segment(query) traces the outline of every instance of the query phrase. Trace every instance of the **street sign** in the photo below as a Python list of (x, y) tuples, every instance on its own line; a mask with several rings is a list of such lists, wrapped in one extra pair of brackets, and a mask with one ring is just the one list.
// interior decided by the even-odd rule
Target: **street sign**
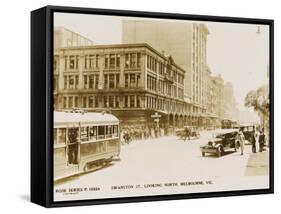
[(159, 113), (157, 112), (154, 114), (150, 116), (153, 118), (161, 118), (161, 115), (157, 114)]

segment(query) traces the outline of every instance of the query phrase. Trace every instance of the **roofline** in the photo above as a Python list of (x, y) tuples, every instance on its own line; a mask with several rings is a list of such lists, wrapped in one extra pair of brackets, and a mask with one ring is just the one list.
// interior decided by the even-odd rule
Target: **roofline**
[[(171, 55), (167, 56), (166, 56), (162, 53), (161, 53), (147, 43), (126, 43), (124, 44), (115, 44), (97, 45), (77, 46), (71, 47), (66, 47), (58, 48), (58, 50), (71, 50), (88, 49), (108, 49), (113, 47), (117, 48), (128, 47), (130, 48), (135, 47), (143, 47), (147, 48), (151, 51), (155, 53), (161, 57), (167, 60), (168, 60), (169, 57), (173, 57)], [(174, 66), (181, 70), (185, 73), (186, 73), (186, 70), (182, 68), (182, 67), (175, 63)]]

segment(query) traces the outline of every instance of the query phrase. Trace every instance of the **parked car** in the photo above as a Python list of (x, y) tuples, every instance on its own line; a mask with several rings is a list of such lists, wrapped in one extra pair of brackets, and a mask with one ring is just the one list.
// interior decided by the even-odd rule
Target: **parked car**
[(215, 154), (218, 158), (219, 157), (229, 150), (233, 150), (235, 153), (239, 147), (240, 144), (238, 138), (237, 139), (238, 130), (236, 129), (232, 129), (230, 130), (225, 130), (214, 134), (213, 139), (209, 140), (207, 144), (203, 146), (200, 147), (202, 155), (203, 157), (207, 153)]
[(241, 124), (243, 125), (239, 125), (235, 128), (242, 129), (242, 131), (244, 135), (246, 142), (244, 143), (248, 144), (252, 144), (250, 143), (254, 140), (252, 139), (254, 136), (255, 125), (253, 124)]
[(198, 129), (196, 127), (192, 126), (184, 126), (184, 128), (176, 130), (176, 136), (177, 136), (181, 139), (192, 139), (190, 138), (196, 139), (200, 138), (200, 133)]

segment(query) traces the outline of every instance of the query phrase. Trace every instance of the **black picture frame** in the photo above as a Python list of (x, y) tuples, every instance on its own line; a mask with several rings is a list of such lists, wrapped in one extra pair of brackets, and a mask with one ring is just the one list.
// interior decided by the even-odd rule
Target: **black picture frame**
[[(274, 193), (274, 21), (267, 19), (259, 19), (215, 16), (195, 15), (164, 13), (101, 9), (71, 7), (55, 6), (47, 6), (31, 12), (31, 201), (45, 207), (54, 207), (103, 204), (153, 201), (198, 198), (219, 197), (249, 195), (264, 194)], [(270, 64), (269, 69), (270, 91), (270, 136), (271, 140), (270, 159), (270, 189), (261, 189), (237, 191), (230, 191), (167, 195), (160, 195), (103, 199), (81, 200), (74, 201), (54, 202), (53, 197), (53, 152), (52, 148), (53, 110), (53, 94), (52, 90), (53, 86), (52, 72), (53, 64), (53, 18), (54, 12), (88, 14), (118, 16), (137, 17), (143, 17), (169, 19), (203, 21), (207, 21), (231, 23), (243, 23), (268, 25), (270, 29)]]

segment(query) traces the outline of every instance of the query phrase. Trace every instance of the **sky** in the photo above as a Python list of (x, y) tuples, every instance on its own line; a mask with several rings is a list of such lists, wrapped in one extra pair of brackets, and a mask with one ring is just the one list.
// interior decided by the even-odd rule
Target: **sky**
[[(245, 111), (244, 102), (244, 98), (248, 92), (268, 83), (267, 72), (267, 67), (269, 63), (269, 26), (263, 25), (230, 23), (208, 22), (200, 22), (205, 24), (209, 30), (207, 45), (207, 62), (213, 75), (221, 74), (224, 80), (232, 82), (237, 105), (240, 110)], [(54, 26), (63, 26), (92, 40), (96, 44), (115, 44), (122, 43), (122, 20), (127, 19), (148, 19), (144, 18), (126, 17), (78, 14), (62, 13), (55, 13), (54, 18)], [(259, 27), (261, 33), (257, 33)], [(174, 22), (178, 20), (171, 20)], [(182, 22), (182, 20), (177, 21)]]

